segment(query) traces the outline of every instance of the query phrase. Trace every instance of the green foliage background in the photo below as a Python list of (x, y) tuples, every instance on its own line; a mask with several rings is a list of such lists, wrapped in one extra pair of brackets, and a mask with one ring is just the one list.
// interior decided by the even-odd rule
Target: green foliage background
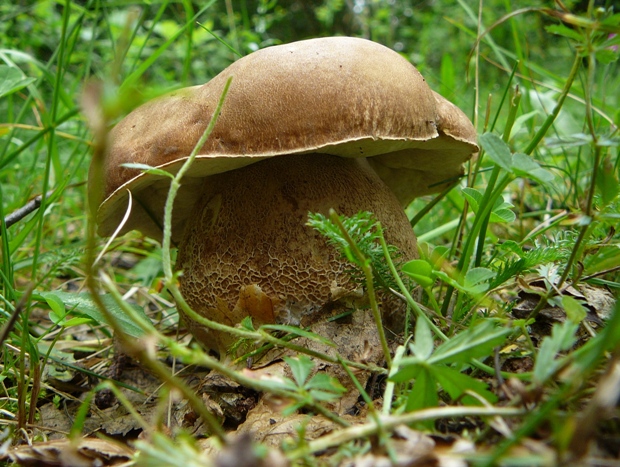
[[(86, 183), (93, 139), (80, 106), (86, 84), (102, 82), (104, 115), (111, 125), (141, 103), (172, 89), (206, 82), (239, 57), (268, 46), (319, 36), (346, 35), (368, 38), (395, 49), (420, 69), (431, 87), (466, 111), (481, 134), (489, 132), (506, 146), (484, 145), (485, 153), (472, 167), (467, 190), (454, 189), (429, 212), (423, 211), (430, 198), (415, 201), (407, 210), (422, 241), (422, 257), (434, 265), (426, 267), (424, 305), (444, 311), (451, 302), (465, 325), (472, 316), (509, 312), (511, 304), (491, 293), (496, 288), (513, 287), (520, 275), (537, 272), (548, 280), (544, 296), (552, 301), (553, 281), (560, 277), (617, 290), (620, 253), (618, 238), (618, 126), (620, 119), (620, 75), (618, 68), (620, 17), (611, 7), (614, 2), (485, 0), (479, 13), (477, 1), (326, 0), (322, 1), (214, 0), (209, 2), (105, 0), (21, 1), (0, 3), (0, 219), (6, 218), (43, 193), (42, 206), (13, 225), (0, 227), (0, 323), (11, 323), (11, 316), (18, 316), (3, 352), (2, 380), (20, 383), (4, 389), (7, 410), (24, 413), (28, 396), (33, 407), (39, 392), (31, 378), (45, 361), (40, 341), (58, 331), (58, 327), (34, 325), (32, 318), (51, 308), (58, 324), (66, 326), (60, 304), (45, 293), (52, 291), (74, 292), (84, 287), (88, 208)], [(137, 285), (153, 292), (162, 276), (158, 243), (135, 233), (115, 242), (102, 267), (122, 291)], [(572, 339), (573, 325), (555, 328), (554, 338), (545, 342), (543, 362), (554, 362), (553, 370), (543, 374), (550, 379), (556, 376), (555, 353), (566, 351), (562, 331)], [(528, 153), (545, 171), (545, 177), (502, 165), (502, 151)], [(481, 213), (496, 186), (490, 219), (472, 233), (465, 199)], [(433, 264), (438, 255), (461, 268), (462, 277), (451, 277)], [(567, 98), (549, 129), (544, 124), (566, 89)], [(25, 357), (12, 349), (27, 349), (33, 362), (27, 377)], [(511, 173), (505, 185), (495, 185), (494, 175)], [(548, 399), (557, 405), (567, 393), (558, 391)], [(456, 288), (456, 299), (442, 301), (448, 288)], [(471, 236), (472, 255), (459, 256)], [(123, 252), (134, 258), (133, 264), (123, 265)], [(568, 312), (575, 304), (560, 303)], [(483, 303), (480, 292), (492, 301)]]

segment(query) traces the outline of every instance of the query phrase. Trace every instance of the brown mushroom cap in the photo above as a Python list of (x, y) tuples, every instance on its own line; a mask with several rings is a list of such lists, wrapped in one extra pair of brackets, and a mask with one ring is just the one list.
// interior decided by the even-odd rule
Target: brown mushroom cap
[(135, 200), (130, 217), (121, 232), (137, 229), (150, 236), (158, 238), (169, 181), (166, 177), (144, 173), (121, 166), (128, 162), (146, 164), (175, 173), (187, 158), (208, 124), (228, 78), (233, 77), (232, 85), (213, 132), (199, 153), (179, 192), (174, 209), (173, 238), (179, 239), (195, 201), (205, 183), (204, 177), (243, 167), (264, 159), (295, 154), (318, 153), (366, 159), (404, 206), (417, 196), (439, 191), (462, 173), (462, 164), (478, 150), (475, 129), (461, 111), (429, 88), (420, 74), (409, 62), (392, 50), (367, 40), (347, 37), (332, 37), (304, 41), (263, 49), (238, 60), (205, 85), (182, 89), (145, 104), (132, 112), (109, 133), (109, 146), (104, 165), (104, 199), (91, 199), (91, 207), (98, 210), (99, 234), (109, 235), (117, 228), (127, 208), (127, 192), (131, 191)]

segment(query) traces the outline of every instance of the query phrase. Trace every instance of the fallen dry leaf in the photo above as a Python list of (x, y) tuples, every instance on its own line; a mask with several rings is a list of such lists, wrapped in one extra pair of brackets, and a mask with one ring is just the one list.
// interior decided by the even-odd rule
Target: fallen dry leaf
[(98, 438), (83, 438), (75, 440), (64, 439), (14, 447), (9, 450), (2, 460), (9, 460), (21, 466), (52, 467), (92, 467), (104, 465), (109, 466), (119, 465), (129, 460), (134, 453), (130, 448), (112, 441)]

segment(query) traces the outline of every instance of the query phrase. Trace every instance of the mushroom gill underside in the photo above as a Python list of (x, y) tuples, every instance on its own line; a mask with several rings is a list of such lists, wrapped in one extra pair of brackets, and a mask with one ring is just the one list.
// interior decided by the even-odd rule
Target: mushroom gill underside
[[(395, 196), (370, 167), (365, 159), (349, 159), (323, 154), (305, 154), (274, 157), (237, 170), (208, 177), (205, 181), (203, 190), (193, 209), (194, 215), (187, 222), (179, 250), (177, 267), (182, 270), (181, 291), (192, 309), (205, 317), (224, 324), (235, 325), (249, 315), (255, 325), (278, 322), (303, 326), (310, 326), (328, 317), (329, 305), (357, 288), (350, 276), (351, 265), (317, 232), (306, 225), (309, 211), (327, 214), (330, 208), (349, 217), (360, 211), (371, 211), (383, 226), (387, 241), (400, 249), (403, 261), (417, 257), (416, 240), (408, 220)], [(194, 335), (205, 345), (222, 354), (234, 342), (230, 336), (209, 330), (188, 319), (187, 323)]]

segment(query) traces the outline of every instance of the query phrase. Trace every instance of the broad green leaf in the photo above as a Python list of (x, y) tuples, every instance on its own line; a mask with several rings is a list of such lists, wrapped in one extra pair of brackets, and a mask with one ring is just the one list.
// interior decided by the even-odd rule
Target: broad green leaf
[(481, 145), (491, 160), (506, 171), (511, 172), (512, 158), (510, 149), (506, 143), (498, 136), (492, 133), (486, 133), (481, 135), (479, 139)]
[(515, 175), (536, 180), (543, 184), (549, 183), (554, 180), (553, 174), (549, 171), (543, 168), (531, 157), (522, 153), (516, 153), (513, 155), (512, 168)]
[[(38, 295), (47, 302), (49, 297), (54, 297), (62, 302), (66, 308), (71, 313), (78, 313), (86, 316), (99, 323), (109, 324), (97, 306), (92, 299), (89, 293), (70, 293), (59, 291), (41, 292)], [(102, 295), (100, 298), (107, 309), (117, 320), (123, 332), (133, 337), (139, 337), (145, 334), (142, 328), (131, 319), (117, 304), (111, 295)], [(142, 308), (134, 304), (128, 304), (138, 316), (140, 316), (145, 324), (150, 324), (150, 321), (144, 313)]]
[(563, 136), (546, 138), (545, 141), (546, 145), (550, 148), (556, 148), (556, 147), (565, 149), (571, 147), (576, 147), (581, 146), (588, 145), (592, 143), (592, 136), (588, 134), (582, 133), (574, 133), (572, 134)]
[[(494, 209), (491, 214), (490, 222), (497, 223), (511, 223), (515, 221), (516, 217), (515, 213), (512, 210), (504, 208), (498, 208), (500, 209)], [(507, 202), (502, 204), (508, 204)]]
[(568, 295), (563, 295), (561, 300), (562, 306), (569, 320), (573, 323), (577, 324), (582, 322), (587, 315), (585, 308), (574, 298)]
[(616, 301), (615, 310), (606, 322), (605, 326), (597, 335), (590, 339), (582, 346), (573, 352), (572, 356), (574, 359), (570, 371), (580, 375), (585, 371), (591, 370), (597, 363), (605, 352), (611, 352), (617, 350), (620, 339), (620, 301)]
[(425, 362), (414, 357), (407, 357), (402, 359), (402, 363), (400, 369), (388, 379), (392, 381), (401, 383), (417, 379), (425, 366)]
[(434, 346), (433, 335), (427, 322), (425, 319), (418, 319), (416, 323), (414, 342), (410, 345), (416, 358), (421, 360), (425, 360), (429, 358), (433, 351)]
[(312, 377), (304, 387), (309, 392), (313, 399), (321, 401), (328, 401), (337, 398), (345, 392), (346, 392), (346, 388), (343, 387), (337, 379), (324, 373), (318, 373)]
[(299, 391), (299, 386), (295, 382), (288, 378), (283, 378), (279, 379), (269, 379), (265, 380), (265, 383), (271, 386), (275, 389), (282, 389), (297, 392), (295, 391)]
[(49, 316), (52, 322), (57, 325), (61, 325), (66, 316), (67, 312), (65, 306), (65, 305), (59, 297), (52, 295), (45, 297), (45, 300), (51, 309)]
[[(601, 20), (601, 25), (612, 27), (616, 26), (620, 26), (620, 13), (616, 13), (614, 14), (609, 16)], [(619, 41), (615, 43), (620, 44), (620, 37), (619, 35), (620, 31), (619, 31), (612, 35)]]
[(597, 174), (596, 181), (596, 187), (600, 194), (604, 206), (606, 206), (617, 197), (620, 190), (620, 187), (616, 173), (612, 164), (609, 158), (606, 158)]
[(313, 400), (318, 401), (328, 401), (336, 399), (340, 397), (340, 393), (338, 393), (326, 391), (316, 390), (314, 389), (310, 391), (310, 395)]
[(149, 174), (154, 175), (158, 175), (166, 177), (171, 179), (174, 178), (174, 174), (164, 170), (144, 164), (140, 163), (123, 163), (122, 166), (128, 168), (137, 169)]
[(611, 245), (604, 245), (598, 249), (595, 253), (585, 258), (584, 262), (585, 266), (584, 275), (588, 275), (620, 266), (620, 246), (613, 244)]
[(432, 265), (432, 269), (436, 270), (441, 268), (449, 256), (450, 254), (450, 249), (444, 246), (437, 246), (432, 249), (431, 245), (425, 242), (420, 242), (419, 246), (421, 258), (424, 259)]
[(457, 281), (443, 271), (434, 271), (434, 275), (447, 284), (452, 286), (463, 292), (473, 296), (479, 295), (485, 292), (489, 285), (479, 282), (478, 278), (485, 274), (483, 271), (467, 272), (470, 276), (466, 283), (464, 278)]
[[(497, 400), (496, 396), (488, 390), (488, 385), (485, 383), (458, 371), (446, 366), (432, 366), (432, 373), (437, 381), (453, 400), (459, 399), (467, 389), (478, 394), (493, 404)], [(469, 396), (465, 396), (462, 401), (468, 405), (480, 405), (481, 403), (476, 398)]]
[[(414, 383), (413, 387), (410, 391), (407, 400), (406, 411), (410, 412), (429, 407), (436, 407), (438, 404), (438, 394), (436, 381), (430, 372), (428, 368), (424, 368), (419, 374)], [(431, 420), (430, 427), (434, 425)]]
[(513, 240), (506, 240), (506, 241), (499, 245), (498, 244), (498, 249), (501, 250), (506, 250), (516, 254), (521, 258), (525, 257), (525, 253), (523, 249), (518, 243)]
[(255, 331), (254, 325), (253, 324), (251, 316), (247, 316), (241, 321), (240, 326), (241, 328), (248, 331)]
[(0, 98), (18, 91), (35, 81), (34, 78), (23, 77), (22, 73), (18, 68), (10, 67), (6, 65), (0, 65)]
[(555, 24), (544, 27), (550, 33), (558, 35), (572, 39), (578, 42), (582, 42), (585, 40), (584, 36), (575, 30), (567, 27), (562, 24)]
[(482, 199), (483, 195), (477, 190), (473, 188), (468, 187), (464, 187), (462, 190), (462, 194), (464, 195), (473, 211), (477, 213), (479, 209), (479, 204)]
[(493, 223), (510, 223), (515, 221), (516, 217), (515, 213), (510, 209), (514, 207), (512, 204), (503, 201), (502, 198), (497, 198), (491, 213), (489, 221)]
[[(506, 203), (500, 197), (496, 201), (491, 213), (490, 222), (497, 223), (513, 222), (516, 218), (515, 214), (509, 208), (513, 207), (510, 203)], [(470, 205), (474, 213), (478, 213), (483, 198), (483, 194), (479, 191), (469, 187), (463, 187), (462, 192)]]
[(471, 360), (491, 355), (495, 347), (502, 344), (510, 333), (512, 333), (512, 329), (496, 327), (492, 321), (485, 320), (476, 324), (472, 327), (456, 335), (452, 338), (439, 346), (428, 360), (429, 363), (435, 365), (439, 363), (453, 363), (457, 362), (464, 363), (470, 362)]
[(288, 364), (291, 369), (294, 379), (298, 386), (302, 387), (308, 378), (314, 366), (311, 360), (305, 355), (301, 355), (297, 358), (289, 357), (284, 357), (285, 362)]
[(463, 285), (443, 271), (434, 271), (435, 276), (445, 283), (460, 290), (465, 291)]
[(466, 274), (464, 280), (464, 287), (470, 287), (475, 286), (481, 283), (488, 281), (494, 277), (495, 277), (496, 273), (489, 269), (481, 267), (477, 267), (469, 270)]
[(422, 259), (415, 260), (412, 260), (406, 263), (402, 267), (402, 272), (413, 279), (424, 288), (429, 287), (433, 284), (435, 280), (432, 274), (433, 267), (430, 263)]
[(601, 48), (595, 52), (595, 56), (597, 61), (604, 65), (612, 63), (618, 60), (619, 56), (617, 52), (608, 48)]
[(310, 379), (304, 387), (306, 390), (314, 389), (335, 392), (341, 392), (345, 390), (345, 389), (340, 383), (337, 378), (331, 377), (325, 373), (318, 373)]
[(558, 362), (556, 359), (559, 353), (571, 347), (575, 341), (575, 333), (579, 325), (567, 320), (561, 324), (557, 323), (553, 325), (552, 334), (544, 338), (539, 350), (534, 367), (533, 374), (534, 379), (540, 384), (542, 384), (555, 373), (558, 368)]
[(65, 320), (60, 324), (65, 327), (71, 327), (80, 325), (92, 322), (91, 318), (75, 317), (67, 320)]

